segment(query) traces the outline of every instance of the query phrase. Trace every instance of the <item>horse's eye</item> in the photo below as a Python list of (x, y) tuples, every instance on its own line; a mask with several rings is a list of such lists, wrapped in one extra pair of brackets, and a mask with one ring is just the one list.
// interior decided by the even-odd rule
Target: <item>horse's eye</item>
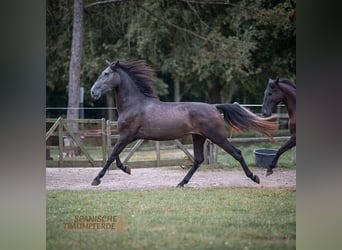
[(273, 94), (270, 92), (269, 91), (268, 96), (271, 96)]

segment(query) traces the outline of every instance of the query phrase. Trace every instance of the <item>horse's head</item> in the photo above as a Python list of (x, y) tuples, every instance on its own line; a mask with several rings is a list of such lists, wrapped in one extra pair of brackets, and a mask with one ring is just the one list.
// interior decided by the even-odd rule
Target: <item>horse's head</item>
[(268, 117), (272, 115), (272, 111), (276, 108), (276, 105), (280, 103), (283, 99), (284, 98), (283, 93), (280, 89), (279, 84), (279, 79), (274, 80), (270, 79), (269, 79), (267, 87), (264, 93), (264, 96), (262, 110), (262, 115), (266, 117)]
[(99, 99), (102, 95), (111, 90), (120, 84), (121, 78), (120, 80), (120, 76), (116, 70), (117, 66), (118, 68), (119, 61), (111, 63), (110, 64), (101, 74), (93, 85), (91, 89), (91, 95), (95, 100)]

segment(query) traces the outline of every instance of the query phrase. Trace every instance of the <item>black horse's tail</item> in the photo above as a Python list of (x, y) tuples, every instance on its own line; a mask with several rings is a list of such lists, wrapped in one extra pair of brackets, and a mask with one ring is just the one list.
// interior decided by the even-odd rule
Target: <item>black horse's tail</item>
[(277, 116), (271, 116), (266, 118), (257, 116), (247, 109), (243, 107), (237, 103), (231, 104), (230, 102), (225, 104), (219, 104), (215, 105), (217, 109), (223, 112), (224, 118), (229, 124), (231, 126), (235, 129), (244, 131), (251, 129), (255, 130), (263, 134), (268, 137), (271, 141), (275, 141), (269, 131), (273, 131), (278, 129), (279, 123), (272, 121)]

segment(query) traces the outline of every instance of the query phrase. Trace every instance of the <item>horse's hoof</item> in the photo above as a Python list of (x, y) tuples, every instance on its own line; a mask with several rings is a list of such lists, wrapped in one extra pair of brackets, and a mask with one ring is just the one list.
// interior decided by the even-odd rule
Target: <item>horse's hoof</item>
[(260, 180), (258, 176), (256, 175), (254, 175), (254, 177), (253, 181), (257, 183), (258, 184), (260, 184)]
[(131, 169), (130, 168), (126, 166), (125, 171), (125, 173), (129, 174), (130, 176), (131, 174)]
[(102, 182), (98, 179), (94, 179), (91, 184), (91, 185), (96, 186), (100, 184)]
[(176, 186), (179, 188), (183, 188), (184, 186), (184, 184), (182, 183), (180, 183)]
[(130, 175), (131, 175), (131, 170), (128, 166), (120, 165), (118, 166), (116, 166), (124, 172)]
[(272, 169), (268, 169), (266, 173), (266, 176), (268, 176), (272, 174), (273, 174), (273, 170)]

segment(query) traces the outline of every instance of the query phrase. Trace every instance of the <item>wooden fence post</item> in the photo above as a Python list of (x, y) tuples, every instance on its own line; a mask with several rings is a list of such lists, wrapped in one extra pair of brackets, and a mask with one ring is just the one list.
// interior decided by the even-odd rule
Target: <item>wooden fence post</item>
[(102, 118), (101, 121), (101, 130), (102, 146), (102, 158), (103, 160), (102, 161), (104, 165), (106, 161), (106, 150), (107, 152), (106, 147), (107, 143), (106, 142), (106, 123), (105, 118)]
[(207, 139), (204, 144), (204, 163), (210, 165), (211, 165), (215, 164), (216, 160), (216, 148), (214, 144), (209, 140)]
[(107, 156), (106, 158), (108, 158), (110, 154), (111, 146), (111, 124), (110, 120), (107, 120), (106, 123), (106, 128), (107, 140), (107, 144), (106, 148)]
[(160, 142), (158, 141), (156, 141), (156, 153), (157, 167), (160, 167)]
[(296, 161), (296, 146), (292, 148), (292, 150), (291, 157), (292, 161)]
[(64, 123), (64, 119), (61, 119), (59, 125), (58, 130), (59, 146), (59, 160), (58, 165), (59, 167), (63, 167), (63, 150), (64, 152), (63, 147), (63, 131)]

